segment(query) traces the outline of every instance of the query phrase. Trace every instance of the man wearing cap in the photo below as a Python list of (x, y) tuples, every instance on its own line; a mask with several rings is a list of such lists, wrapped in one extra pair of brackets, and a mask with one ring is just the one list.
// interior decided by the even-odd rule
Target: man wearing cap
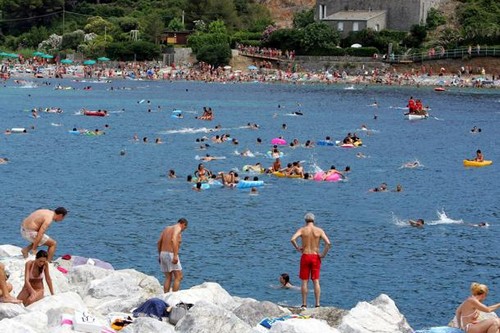
[[(330, 240), (322, 229), (314, 225), (315, 215), (309, 212), (304, 216), (305, 222), (305, 226), (302, 227), (292, 236), (291, 241), (296, 250), (302, 253), (300, 264), (300, 272), (299, 276), (302, 281), (301, 289), (302, 297), (302, 307), (307, 307), (308, 281), (310, 278), (313, 282), (314, 287), (315, 303), (316, 308), (320, 306), (320, 296), (321, 292), (319, 280), (320, 276), (321, 258), (324, 258), (328, 252), (331, 246)], [(323, 240), (325, 244), (322, 252), (320, 255), (320, 240)], [(297, 240), (300, 236), (302, 245), (303, 246), (298, 247)]]
[(33, 255), (36, 255), (38, 246), (40, 245), (44, 245), (48, 246), (48, 262), (51, 262), (56, 249), (57, 242), (44, 233), (53, 221), (59, 222), (63, 220), (67, 214), (67, 210), (63, 207), (59, 207), (54, 210), (44, 209), (40, 209), (33, 212), (22, 222), (21, 229), (21, 234), (24, 239), (30, 242), (30, 244), (21, 250), (24, 258), (28, 257), (30, 251), (32, 251)]

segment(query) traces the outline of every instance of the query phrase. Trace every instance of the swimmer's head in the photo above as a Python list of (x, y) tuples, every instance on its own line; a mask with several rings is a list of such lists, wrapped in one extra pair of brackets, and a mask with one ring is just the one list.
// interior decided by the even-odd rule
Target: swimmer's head
[(487, 295), (489, 291), (488, 287), (486, 285), (477, 283), (478, 282), (473, 282), (470, 287), (471, 292), (473, 296), (476, 296), (485, 294)]
[(289, 274), (285, 273), (282, 273), (279, 278), (280, 282), (283, 286), (290, 282), (290, 279)]

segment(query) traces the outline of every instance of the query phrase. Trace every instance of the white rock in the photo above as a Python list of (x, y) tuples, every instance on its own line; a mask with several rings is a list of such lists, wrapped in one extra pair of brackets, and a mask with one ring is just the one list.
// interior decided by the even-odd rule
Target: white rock
[(68, 308), (72, 311), (76, 310), (83, 311), (87, 309), (87, 308), (80, 296), (74, 292), (66, 292), (68, 293), (57, 294), (53, 296), (47, 296), (40, 300), (28, 306), (27, 309), (31, 311), (37, 311), (47, 313), (51, 310), (61, 310), (61, 312), (66, 312)]
[(0, 303), (0, 320), (8, 318), (13, 318), (19, 316), (19, 315), (27, 313), (26, 309), (23, 305), (7, 303)]
[(290, 319), (283, 321), (275, 322), (271, 327), (268, 332), (271, 333), (329, 333), (341, 333), (337, 330), (329, 326), (323, 321), (310, 318), (312, 319)]
[(47, 314), (37, 311), (27, 313), (23, 314), (11, 319), (5, 319), (0, 321), (0, 332), (7, 332), (11, 333), (18, 332), (22, 333), (41, 332), (46, 332), (48, 329), (47, 325), (48, 321)]
[(411, 333), (413, 331), (402, 314), (398, 310), (393, 300), (384, 294), (382, 294), (371, 302), (360, 302), (344, 316), (341, 323), (337, 329), (343, 333), (392, 333), (396, 332), (401, 333)]
[(261, 322), (263, 318), (268, 317), (279, 317), (292, 313), (287, 309), (285, 309), (273, 303), (267, 301), (261, 302), (251, 301), (247, 301), (241, 305), (232, 312), (242, 320), (251, 326), (255, 326)]
[(21, 247), (20, 247), (7, 244), (3, 245), (0, 245), (0, 257), (7, 258), (13, 257), (17, 257), (22, 258)]
[(253, 330), (251, 327), (236, 316), (231, 312), (215, 305), (213, 303), (204, 301), (198, 301), (177, 324), (175, 328), (175, 332), (186, 333), (204, 333), (208, 332), (227, 333), (232, 333), (236, 332), (241, 333), (249, 333)]
[(174, 327), (166, 322), (160, 321), (157, 319), (146, 317), (140, 317), (136, 318), (132, 324), (130, 324), (120, 331), (122, 333), (159, 333), (157, 332), (166, 333), (175, 333)]
[(212, 282), (207, 282), (189, 289), (157, 296), (171, 306), (181, 302), (195, 304), (200, 301), (207, 301), (228, 310), (233, 310), (241, 304), (236, 302), (227, 291), (222, 288), (219, 284)]

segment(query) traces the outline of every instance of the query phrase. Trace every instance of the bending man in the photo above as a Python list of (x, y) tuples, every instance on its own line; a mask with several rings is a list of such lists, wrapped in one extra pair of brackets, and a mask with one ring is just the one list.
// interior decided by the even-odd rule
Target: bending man
[(180, 218), (176, 224), (165, 228), (161, 234), (157, 244), (158, 246), (159, 261), (162, 271), (165, 275), (164, 289), (164, 293), (169, 292), (173, 277), (174, 283), (173, 281), (172, 291), (178, 291), (180, 288), (180, 284), (183, 277), (182, 268), (178, 255), (182, 239), (182, 232), (188, 227), (188, 221), (184, 218)]

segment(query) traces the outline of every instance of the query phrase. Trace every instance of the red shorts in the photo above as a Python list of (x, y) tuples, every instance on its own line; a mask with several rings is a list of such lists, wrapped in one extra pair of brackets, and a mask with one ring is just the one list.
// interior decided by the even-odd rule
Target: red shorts
[(318, 280), (320, 276), (321, 258), (319, 254), (302, 254), (300, 264), (300, 272), (299, 276), (301, 280), (309, 280), (309, 278), (312, 280)]

